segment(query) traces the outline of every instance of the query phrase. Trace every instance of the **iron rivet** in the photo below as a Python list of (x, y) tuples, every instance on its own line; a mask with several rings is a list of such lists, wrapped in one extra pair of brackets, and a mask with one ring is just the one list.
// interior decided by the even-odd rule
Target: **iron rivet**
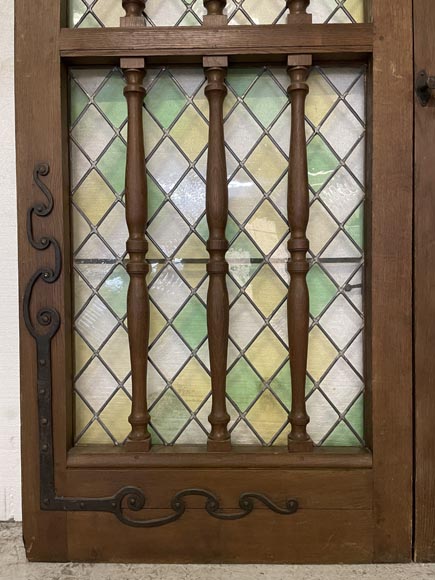
[(42, 389), (39, 391), (40, 395), (45, 395), (46, 392), (45, 389)]
[(45, 505), (48, 505), (49, 504), (49, 500), (50, 499), (46, 498), (43, 500)]
[(46, 360), (44, 359), (40, 359), (39, 363), (41, 367), (42, 366), (45, 366), (46, 364)]
[(47, 425), (48, 422), (47, 417), (46, 419), (45, 417), (41, 419), (42, 426), (43, 425)]
[(113, 508), (116, 508), (116, 502), (112, 502), (111, 504)]
[(133, 505), (137, 504), (136, 503), (136, 499), (135, 498), (131, 498), (130, 500), (130, 504)]
[(42, 449), (43, 451), (47, 451), (48, 450), (48, 446), (49, 445), (46, 444), (42, 445)]
[(85, 503), (84, 502), (80, 502), (80, 508), (83, 509), (85, 508)]

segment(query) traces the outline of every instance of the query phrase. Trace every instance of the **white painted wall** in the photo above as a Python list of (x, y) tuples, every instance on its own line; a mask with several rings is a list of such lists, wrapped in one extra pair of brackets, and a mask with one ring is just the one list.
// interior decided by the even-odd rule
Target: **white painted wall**
[(0, 270), (1, 274), (0, 295), (0, 520), (21, 519), (20, 446), (18, 323), (17, 252), (15, 159), (14, 80), (14, 24), (13, 20), (14, 0), (1, 0), (0, 5), (0, 201), (0, 241), (1, 255)]

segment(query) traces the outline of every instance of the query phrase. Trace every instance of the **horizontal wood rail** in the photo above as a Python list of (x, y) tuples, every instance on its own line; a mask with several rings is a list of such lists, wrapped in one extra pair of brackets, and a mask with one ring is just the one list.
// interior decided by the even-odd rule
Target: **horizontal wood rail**
[(224, 54), (230, 57), (253, 57), (257, 55), (281, 55), (287, 59), (287, 54), (310, 54), (337, 59), (344, 59), (371, 53), (373, 49), (374, 37), (374, 29), (372, 24), (291, 24), (285, 25), (232, 26), (222, 27), (150, 27), (135, 29), (61, 29), (59, 43), (60, 56), (64, 58), (89, 60), (108, 59), (115, 57), (149, 57), (172, 58), (220, 55)]
[(231, 453), (223, 452), (207, 453), (207, 445), (179, 445), (174, 448), (160, 445), (154, 445), (148, 453), (134, 453), (126, 451), (124, 447), (113, 447), (105, 445), (92, 445), (84, 447), (73, 447), (68, 454), (67, 464), (68, 468), (81, 468), (85, 469), (102, 468), (168, 468), (172, 467), (195, 468), (289, 468), (294, 469), (317, 468), (343, 468), (370, 469), (372, 465), (372, 454), (368, 449), (346, 447), (328, 448), (314, 448), (312, 452), (300, 453), (288, 453), (286, 447), (275, 448), (255, 446), (233, 446)]

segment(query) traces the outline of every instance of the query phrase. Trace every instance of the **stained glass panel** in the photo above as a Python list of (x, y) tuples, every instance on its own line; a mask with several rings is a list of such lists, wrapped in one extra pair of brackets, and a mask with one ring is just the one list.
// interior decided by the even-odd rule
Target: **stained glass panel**
[[(286, 93), (288, 79), (285, 69), (274, 67), (255, 67), (247, 69), (231, 68), (227, 78), (228, 96), (225, 106), (225, 129), (230, 211), (227, 232), (229, 248), (230, 339), (228, 353), (228, 403), (234, 444), (285, 445), (291, 390), (288, 350), (286, 297), (289, 279), (286, 268), (288, 229), (286, 219), (287, 174), (291, 108)], [(149, 243), (151, 319), (149, 362), (149, 400), (154, 443), (205, 443), (211, 400), (206, 314), (207, 301), (205, 191), (208, 116), (203, 69), (173, 68), (150, 69), (147, 74), (144, 119), (149, 195)], [(308, 276), (311, 320), (306, 396), (311, 421), (309, 428), (316, 445), (362, 445), (363, 390), (364, 382), (362, 359), (363, 306), (362, 302), (365, 102), (365, 69), (361, 67), (315, 67), (310, 74), (306, 121), (311, 207), (309, 228), (311, 268)], [(126, 144), (126, 111), (122, 89), (124, 80), (119, 69), (73, 69), (70, 73), (70, 104), (71, 203), (73, 226), (76, 444), (122, 443), (127, 435), (131, 387), (126, 315), (127, 274), (125, 270), (125, 243), (128, 236), (124, 216), (124, 183)]]
[[(147, 0), (146, 9), (146, 20), (148, 25), (155, 26), (200, 26), (205, 12), (202, 0)], [(120, 17), (125, 15), (122, 5), (121, 0), (69, 0), (69, 27), (89, 28), (104, 27), (115, 27), (119, 26)], [(228, 16), (230, 25), (276, 24), (285, 23), (288, 11), (285, 5), (285, 0), (229, 0), (225, 11)], [(364, 22), (364, 0), (311, 0), (309, 11), (313, 16), (313, 23), (357, 23)]]

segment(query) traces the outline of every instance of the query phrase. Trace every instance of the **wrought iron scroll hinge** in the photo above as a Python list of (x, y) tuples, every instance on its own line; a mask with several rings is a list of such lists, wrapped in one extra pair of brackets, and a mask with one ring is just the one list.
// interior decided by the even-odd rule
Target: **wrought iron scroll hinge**
[(23, 297), (23, 316), (28, 331), (36, 343), (40, 476), (40, 504), (42, 510), (64, 511), (105, 512), (114, 514), (121, 523), (132, 527), (147, 528), (162, 526), (178, 520), (185, 512), (187, 508), (185, 498), (189, 496), (202, 496), (205, 500), (205, 510), (212, 517), (223, 520), (237, 520), (245, 517), (253, 511), (256, 503), (261, 503), (276, 514), (291, 515), (298, 510), (298, 502), (290, 498), (282, 508), (261, 493), (242, 493), (239, 498), (240, 511), (231, 513), (222, 510), (218, 497), (210, 491), (195, 488), (182, 490), (175, 494), (169, 505), (169, 515), (156, 519), (135, 519), (130, 516), (135, 512), (140, 512), (145, 508), (146, 498), (142, 489), (131, 486), (124, 487), (111, 497), (89, 498), (60, 497), (56, 494), (53, 446), (52, 409), (52, 379), (51, 352), (52, 340), (60, 328), (61, 320), (59, 312), (53, 307), (49, 306), (40, 308), (35, 314), (32, 310), (32, 296), (38, 282), (53, 284), (59, 280), (62, 269), (62, 259), (60, 243), (52, 236), (34, 237), (34, 218), (48, 218), (54, 209), (54, 197), (44, 181), (51, 171), (48, 163), (36, 164), (33, 174), (33, 182), (44, 196), (44, 201), (32, 205), (27, 212), (27, 236), (30, 245), (37, 251), (45, 251), (51, 248), (54, 256), (54, 267), (45, 266), (38, 268), (30, 278)]

